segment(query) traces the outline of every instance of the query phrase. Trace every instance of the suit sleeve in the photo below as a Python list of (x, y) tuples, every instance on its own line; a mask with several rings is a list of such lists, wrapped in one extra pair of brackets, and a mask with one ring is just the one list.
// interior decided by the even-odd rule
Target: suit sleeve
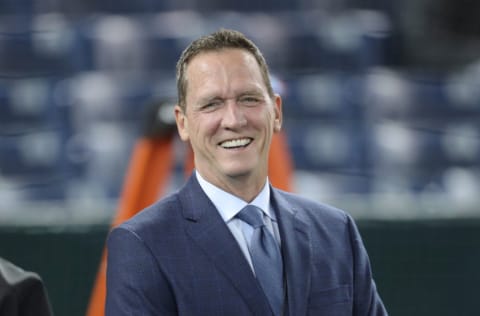
[(177, 314), (174, 296), (170, 286), (164, 274), (161, 270), (155, 258), (147, 246), (137, 234), (125, 228), (116, 228), (110, 233), (107, 244), (108, 249), (107, 266), (107, 292), (105, 314), (107, 316), (140, 315), (148, 316), (159, 315), (175, 315)]
[(368, 255), (358, 230), (352, 218), (348, 215), (348, 222), (354, 261), (354, 277), (355, 281), (354, 286), (354, 300), (353, 315), (360, 316), (379, 316), (388, 315), (383, 303), (377, 291), (375, 283), (372, 276), (372, 273)]

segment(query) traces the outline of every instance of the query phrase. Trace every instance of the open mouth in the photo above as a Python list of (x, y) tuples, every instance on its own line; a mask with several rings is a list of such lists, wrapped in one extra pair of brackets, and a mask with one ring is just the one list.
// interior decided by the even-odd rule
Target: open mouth
[(241, 138), (237, 139), (233, 139), (224, 141), (218, 144), (223, 148), (228, 149), (232, 149), (245, 147), (249, 145), (253, 140), (252, 138)]

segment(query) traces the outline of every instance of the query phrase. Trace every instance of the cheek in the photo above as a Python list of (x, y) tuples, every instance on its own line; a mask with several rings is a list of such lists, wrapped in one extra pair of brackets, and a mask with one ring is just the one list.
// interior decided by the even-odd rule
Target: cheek
[(216, 130), (218, 125), (217, 120), (214, 116), (208, 115), (199, 115), (195, 116), (192, 116), (190, 123), (190, 138), (196, 138), (209, 136), (214, 134)]
[(251, 121), (257, 129), (264, 129), (270, 135), (275, 128), (275, 121), (273, 113), (272, 114), (269, 110), (264, 112), (258, 112), (252, 115), (251, 117)]

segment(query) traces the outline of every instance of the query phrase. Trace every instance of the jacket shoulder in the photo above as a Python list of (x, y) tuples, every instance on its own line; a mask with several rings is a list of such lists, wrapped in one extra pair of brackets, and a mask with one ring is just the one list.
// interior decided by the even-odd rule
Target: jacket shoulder
[(181, 206), (177, 192), (161, 199), (140, 211), (132, 217), (115, 228), (125, 229), (133, 232), (138, 235), (143, 235), (150, 232), (161, 233), (169, 233), (171, 229), (176, 226), (175, 223), (179, 223), (181, 219)]
[(308, 221), (314, 220), (331, 221), (345, 223), (349, 220), (350, 215), (345, 211), (334, 206), (307, 198), (297, 194), (275, 189), (275, 195), (279, 201), (278, 203), (287, 203), (287, 207), (297, 212), (300, 217)]

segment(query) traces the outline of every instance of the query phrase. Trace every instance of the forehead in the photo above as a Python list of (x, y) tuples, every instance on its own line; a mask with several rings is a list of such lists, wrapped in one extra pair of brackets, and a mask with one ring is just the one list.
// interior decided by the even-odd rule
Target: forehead
[(248, 72), (257, 71), (260, 73), (260, 68), (254, 56), (248, 50), (233, 48), (232, 48), (203, 52), (192, 58), (187, 66), (186, 73), (191, 75), (200, 72), (208, 74), (216, 70), (224, 69), (225, 70), (235, 71), (248, 70)]
[(255, 57), (249, 52), (243, 49), (229, 48), (216, 51), (211, 51), (203, 52), (195, 56), (189, 63), (186, 70), (187, 90), (198, 88), (200, 86), (208, 86), (208, 83), (223, 84), (230, 84), (235, 82), (247, 84), (250, 82), (264, 85), (261, 70)]

